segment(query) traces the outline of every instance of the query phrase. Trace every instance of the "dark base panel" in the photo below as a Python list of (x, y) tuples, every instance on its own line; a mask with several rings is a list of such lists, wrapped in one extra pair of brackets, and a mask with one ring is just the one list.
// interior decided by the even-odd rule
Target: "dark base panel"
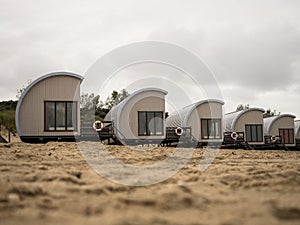
[(300, 139), (296, 138), (296, 146), (300, 148)]
[[(132, 145), (141, 145), (154, 144), (162, 146), (185, 147), (193, 147), (199, 148), (207, 146), (214, 148), (231, 149), (235, 149), (243, 147), (248, 150), (247, 146), (244, 146), (239, 143), (238, 142), (234, 144), (213, 142), (196, 142), (190, 139), (186, 140), (185, 139), (178, 143), (178, 140), (156, 139), (128, 139), (120, 141), (113, 140), (107, 144), (116, 144), (123, 145), (121, 144)], [(66, 142), (87, 141), (100, 141), (99, 137), (95, 136), (89, 138), (82, 136), (21, 136), (20, 138), (23, 142), (30, 143), (36, 143), (59, 142)], [(258, 145), (249, 145), (251, 150), (272, 150), (276, 149), (287, 150), (296, 150), (300, 151), (300, 140), (296, 138), (296, 145), (291, 147), (290, 146), (285, 148), (283, 146), (266, 144)]]
[(205, 147), (206, 146), (214, 148), (220, 148), (222, 144), (222, 142), (198, 142), (198, 147)]
[(23, 142), (30, 143), (45, 143), (53, 141), (54, 142), (74, 142), (76, 141), (76, 137), (74, 136), (21, 136), (20, 138)]
[(163, 141), (163, 139), (125, 139), (127, 140), (122, 140), (121, 142), (127, 145), (131, 145), (132, 146), (136, 145), (151, 144), (161, 144)]

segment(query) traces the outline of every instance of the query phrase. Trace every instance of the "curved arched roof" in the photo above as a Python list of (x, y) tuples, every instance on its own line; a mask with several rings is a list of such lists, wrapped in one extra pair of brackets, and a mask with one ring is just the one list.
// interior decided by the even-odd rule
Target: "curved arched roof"
[[(300, 136), (299, 130), (300, 132), (300, 120), (297, 120), (294, 122), (295, 126), (295, 135), (297, 138), (298, 132)], [(300, 138), (299, 136), (298, 138)]]
[(270, 131), (270, 129), (275, 122), (279, 119), (285, 117), (290, 117), (294, 119), (295, 118), (297, 118), (294, 115), (290, 114), (282, 114), (280, 115), (267, 118), (264, 119), (264, 126), (265, 134), (268, 135), (269, 135)]
[(236, 124), (241, 116), (249, 112), (254, 111), (265, 112), (265, 110), (261, 108), (257, 108), (253, 107), (255, 108), (251, 108), (235, 112), (233, 112), (225, 114), (225, 130), (229, 132), (233, 132), (236, 125)]
[(82, 83), (82, 81), (84, 78), (80, 75), (74, 73), (68, 72), (53, 72), (44, 75), (38, 78), (29, 84), (22, 93), (18, 101), (18, 103), (16, 109), (16, 113), (15, 118), (16, 128), (19, 135), (20, 136), (22, 135), (21, 128), (20, 130), (19, 118), (20, 108), (22, 104), (24, 98), (31, 89), (38, 83), (46, 79), (57, 76), (68, 76), (73, 77), (79, 79)]
[(116, 105), (112, 107), (112, 109), (108, 112), (107, 116), (112, 116), (113, 111), (117, 110), (121, 112), (124, 107), (128, 101), (129, 101), (135, 96), (148, 91), (153, 91), (160, 92), (166, 95), (168, 92), (162, 89), (158, 88), (145, 88), (134, 92), (127, 97), (122, 101)]
[(130, 101), (133, 97), (137, 95), (145, 92), (152, 91), (160, 92), (166, 95), (168, 92), (162, 89), (158, 88), (146, 88), (136, 91), (130, 95), (117, 105), (116, 108), (119, 108), (118, 112), (119, 111), (120, 113), (128, 101)]
[(172, 113), (166, 120), (167, 126), (169, 127), (186, 126), (186, 125), (191, 114), (194, 109), (203, 104), (208, 103), (213, 103), (211, 102), (219, 103), (223, 105), (224, 105), (224, 102), (220, 100), (214, 99), (205, 99), (207, 100), (202, 100), (187, 106), (183, 108), (178, 111)]

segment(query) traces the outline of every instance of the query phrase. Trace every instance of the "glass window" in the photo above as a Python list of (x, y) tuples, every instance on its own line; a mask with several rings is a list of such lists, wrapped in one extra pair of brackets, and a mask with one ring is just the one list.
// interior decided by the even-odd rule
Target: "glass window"
[(163, 112), (155, 112), (148, 111), (144, 112), (138, 112), (138, 132), (139, 136), (148, 136), (163, 135)]
[(65, 111), (66, 113), (65, 107), (65, 103), (63, 102), (57, 102), (56, 105), (56, 130), (64, 130), (66, 129), (65, 118)]
[(284, 129), (279, 129), (279, 135), (281, 136), (283, 144), (284, 142), (285, 144), (284, 139)]
[(221, 139), (221, 120), (215, 120), (215, 138), (219, 139), (220, 137)]
[(65, 104), (67, 104), (66, 108), (67, 112), (66, 114), (67, 116), (66, 121), (67, 119), (67, 130), (76, 130), (77, 128), (76, 118), (77, 112), (77, 106), (75, 102), (68, 102)]
[(208, 120), (207, 119), (203, 119), (201, 120), (202, 134), (202, 138), (204, 139), (208, 139), (208, 128), (207, 130), (208, 125), (206, 124), (208, 124)]
[(138, 115), (138, 119), (139, 131), (139, 135), (147, 135), (147, 128), (146, 124), (147, 124), (146, 116), (146, 112), (139, 112)]
[(262, 125), (245, 125), (246, 135), (246, 141), (249, 142), (262, 142), (263, 140)]
[(286, 129), (284, 131), (284, 143), (289, 143), (289, 131), (290, 130)]
[(155, 135), (155, 116), (154, 112), (148, 112), (147, 115), (147, 121), (149, 133), (151, 135)]
[(163, 113), (161, 112), (156, 112), (155, 115), (155, 123), (156, 131), (156, 135), (163, 135)]
[(281, 136), (282, 140), (283, 143), (286, 144), (294, 144), (294, 129), (279, 129), (279, 135)]
[(201, 119), (201, 133), (202, 139), (217, 139), (221, 138), (221, 119)]
[(257, 140), (258, 142), (262, 142), (263, 140), (263, 136), (262, 125), (257, 125)]
[(72, 131), (77, 130), (77, 102), (65, 102), (46, 101), (45, 104), (45, 131)]
[(251, 125), (247, 125), (245, 126), (246, 130), (245, 128), (246, 132), (246, 140), (247, 142), (251, 142), (252, 141), (252, 137), (251, 132), (252, 132)]
[(47, 130), (51, 130), (49, 131), (55, 130), (55, 102), (46, 102), (45, 105), (45, 129)]
[(258, 126), (254, 125), (252, 126), (251, 127), (251, 134), (252, 132), (251, 136), (253, 137), (251, 137), (253, 141), (257, 141), (257, 127)]
[(289, 129), (289, 143), (294, 143), (294, 130), (293, 129)]

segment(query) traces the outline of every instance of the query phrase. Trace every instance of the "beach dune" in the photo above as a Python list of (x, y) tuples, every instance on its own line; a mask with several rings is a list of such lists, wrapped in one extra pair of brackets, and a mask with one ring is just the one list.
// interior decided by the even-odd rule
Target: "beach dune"
[[(229, 225), (240, 224), (300, 224), (300, 151), (270, 151), (220, 150), (213, 162), (205, 171), (200, 172), (198, 168), (204, 149), (196, 149), (192, 157), (184, 167), (173, 176), (162, 182), (146, 186), (136, 187), (115, 183), (99, 175), (91, 168), (82, 155), (76, 143), (55, 142), (44, 144), (29, 144), (17, 142), (8, 145), (0, 144), (0, 218), (1, 224), (110, 224), (115, 225), (154, 224), (158, 225), (177, 224), (186, 224), (190, 225), (203, 224)], [(110, 146), (106, 149), (118, 159), (126, 163), (136, 165), (149, 165), (168, 157), (176, 148), (154, 148), (148, 151), (137, 151), (121, 146)]]

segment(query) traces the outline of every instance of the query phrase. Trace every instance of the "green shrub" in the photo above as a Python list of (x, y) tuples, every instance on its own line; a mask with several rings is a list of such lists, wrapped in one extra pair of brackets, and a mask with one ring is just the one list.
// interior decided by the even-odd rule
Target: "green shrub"
[(4, 125), (6, 128), (14, 132), (16, 131), (15, 120), (15, 111), (11, 110), (7, 110), (3, 111), (0, 111), (0, 124)]

